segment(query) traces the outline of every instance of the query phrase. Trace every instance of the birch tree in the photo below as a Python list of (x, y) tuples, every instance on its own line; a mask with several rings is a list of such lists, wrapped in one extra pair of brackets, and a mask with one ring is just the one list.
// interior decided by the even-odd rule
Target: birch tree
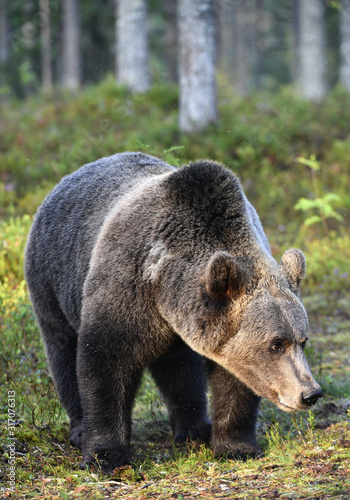
[(178, 0), (179, 64), (179, 85), (180, 89), (179, 120), (180, 130), (184, 132), (194, 132), (199, 131), (211, 123), (215, 123), (217, 119), (215, 68), (215, 29), (213, 0)]
[(77, 90), (80, 84), (81, 72), (80, 40), (79, 17), (79, 0), (62, 0), (63, 20), (63, 46), (62, 69), (62, 86), (70, 90)]
[(341, 56), (340, 67), (340, 80), (342, 84), (350, 93), (350, 0), (342, 0), (341, 11), (341, 26), (340, 24), (341, 31), (340, 52)]
[(325, 77), (326, 69), (325, 39), (324, 26), (324, 0), (299, 0), (299, 13), (300, 17), (299, 22), (300, 35), (299, 52), (299, 78), (301, 91), (304, 97), (313, 101), (319, 101), (325, 96), (327, 89)]
[(147, 18), (146, 0), (116, 0), (116, 33), (117, 39), (116, 62), (116, 76), (119, 83), (124, 84), (133, 92), (144, 92), (149, 88), (150, 82), (148, 64)]

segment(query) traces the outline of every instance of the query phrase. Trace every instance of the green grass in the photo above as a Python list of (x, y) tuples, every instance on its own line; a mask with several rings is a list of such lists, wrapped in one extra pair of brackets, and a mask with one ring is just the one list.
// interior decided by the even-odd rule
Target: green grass
[[(174, 445), (164, 404), (150, 376), (146, 373), (135, 404), (132, 446), (134, 463), (132, 468), (119, 469), (112, 478), (104, 476), (97, 470), (83, 471), (79, 469), (81, 454), (68, 443), (68, 422), (48, 373), (42, 344), (22, 277), (22, 260), (8, 255), (6, 260), (12, 263), (10, 278), (3, 276), (0, 291), (0, 379), (1, 383), (0, 440), (2, 479), (6, 481), (10, 432), (14, 431), (16, 447), (16, 478), (17, 492), (11, 498), (195, 498), (195, 494), (205, 498), (311, 498), (345, 498), (350, 488), (350, 414), (346, 414), (350, 398), (350, 364), (348, 346), (350, 342), (350, 325), (346, 307), (350, 299), (350, 294), (320, 291), (305, 297), (304, 301), (309, 312), (312, 339), (307, 351), (315, 376), (322, 384), (325, 396), (313, 412), (302, 412), (293, 417), (280, 411), (270, 402), (262, 401), (258, 430), (259, 440), (265, 452), (265, 458), (245, 462), (213, 458), (210, 450), (202, 444), (190, 442), (182, 446)], [(13, 242), (6, 247), (10, 251), (13, 246), (14, 255), (24, 244), (26, 230), (29, 226), (27, 218), (10, 220), (3, 233)], [(8, 391), (15, 391), (15, 415), (13, 427), (8, 425), (9, 410)], [(16, 227), (19, 239), (10, 239), (11, 228)], [(22, 224), (23, 232), (17, 229)]]
[[(260, 95), (238, 100), (223, 88), (220, 97), (221, 119), (220, 126), (193, 137), (181, 135), (177, 128), (177, 92), (175, 88), (156, 87), (144, 96), (133, 97), (108, 79), (100, 85), (85, 89), (76, 99), (66, 95), (33, 98), (24, 102), (0, 103), (0, 125), (2, 132), (0, 147), (0, 264), (0, 477), (2, 489), (7, 485), (10, 445), (14, 441), (16, 452), (16, 493), (1, 491), (1, 498), (84, 499), (209, 498), (350, 498), (350, 415), (348, 411), (350, 398), (350, 322), (349, 229), (346, 223), (350, 201), (348, 186), (350, 171), (350, 97), (337, 89), (322, 107), (308, 105), (287, 89), (276, 95)], [(23, 279), (23, 251), (32, 216), (45, 194), (61, 177), (87, 162), (119, 151), (139, 149), (164, 158), (177, 165), (199, 157), (208, 157), (222, 161), (239, 173), (248, 196), (257, 208), (269, 237), (274, 255), (278, 258), (287, 247), (298, 244), (306, 251), (309, 274), (304, 287), (304, 302), (310, 317), (311, 340), (306, 352), (316, 378), (322, 385), (324, 396), (313, 412), (300, 412), (293, 417), (280, 411), (269, 401), (262, 402), (257, 435), (266, 455), (258, 460), (240, 461), (214, 458), (209, 448), (199, 443), (189, 442), (180, 446), (173, 443), (164, 403), (149, 374), (145, 374), (135, 405), (132, 444), (134, 467), (118, 469), (113, 477), (104, 476), (98, 470), (82, 471), (79, 467), (82, 455), (68, 443), (68, 422), (48, 373), (43, 347)], [(317, 175), (321, 195), (334, 191), (342, 198), (336, 208), (346, 221), (329, 220), (330, 235), (324, 237), (321, 225), (303, 226), (305, 215), (295, 210), (294, 205), (301, 197), (316, 198), (311, 172), (295, 160), (299, 154), (307, 158), (315, 153), (322, 167)], [(9, 391), (15, 391), (15, 407), (9, 397)]]
[[(211, 158), (224, 163), (238, 174), (248, 197), (257, 209), (269, 237), (274, 255), (278, 258), (286, 248), (296, 244), (304, 250), (308, 258), (308, 285), (337, 289), (350, 288), (349, 257), (349, 228), (347, 223), (350, 205), (349, 183), (350, 171), (350, 94), (336, 88), (322, 105), (310, 104), (302, 100), (289, 87), (276, 94), (259, 93), (245, 98), (238, 98), (222, 84), (220, 88), (220, 120), (217, 128), (211, 128), (195, 136), (179, 133), (177, 107), (178, 94), (176, 87), (157, 85), (145, 94), (133, 96), (123, 88), (117, 87), (111, 75), (98, 85), (87, 87), (77, 96), (56, 92), (52, 97), (35, 95), (26, 101), (0, 102), (0, 215), (6, 218), (10, 216), (33, 215), (45, 195), (62, 177), (86, 163), (118, 152), (140, 150), (163, 158), (177, 166), (199, 158)], [(344, 221), (330, 217), (327, 221), (328, 236), (324, 236), (321, 222), (305, 227), (305, 221), (315, 220), (320, 215), (315, 200), (327, 200), (329, 194), (334, 195), (333, 209)], [(301, 157), (307, 159), (316, 154), (318, 169), (315, 175), (311, 169), (297, 160)], [(301, 198), (310, 202), (308, 211), (296, 210), (295, 206)], [(3, 265), (0, 252), (0, 273)]]

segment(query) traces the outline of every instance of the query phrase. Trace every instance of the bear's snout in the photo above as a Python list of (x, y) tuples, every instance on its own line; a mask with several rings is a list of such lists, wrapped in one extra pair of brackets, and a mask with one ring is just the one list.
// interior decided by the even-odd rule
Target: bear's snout
[(319, 386), (315, 391), (315, 388), (314, 388), (307, 392), (301, 394), (301, 402), (303, 406), (311, 406), (315, 405), (319, 398), (323, 396), (322, 390)]

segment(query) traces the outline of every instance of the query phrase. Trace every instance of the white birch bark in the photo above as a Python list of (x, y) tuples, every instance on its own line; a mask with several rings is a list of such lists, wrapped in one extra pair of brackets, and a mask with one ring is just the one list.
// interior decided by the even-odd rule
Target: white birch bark
[(79, 18), (79, 0), (62, 0), (63, 22), (63, 47), (62, 70), (62, 86), (73, 91), (79, 89), (81, 73), (80, 39)]
[(350, 0), (342, 0), (341, 11), (341, 32), (340, 53), (341, 57), (340, 66), (340, 81), (343, 86), (350, 92)]
[(43, 91), (48, 92), (52, 91), (52, 67), (51, 52), (51, 37), (50, 14), (50, 5), (49, 0), (39, 0), (40, 16), (41, 45), (41, 71), (42, 87)]
[(217, 119), (215, 66), (215, 29), (213, 0), (178, 0), (179, 61), (179, 85), (180, 89), (179, 120), (180, 130), (184, 132), (194, 132), (199, 131), (211, 123), (215, 123)]
[(116, 0), (116, 31), (117, 39), (116, 62), (116, 74), (118, 83), (126, 85), (131, 91), (136, 93), (147, 91), (150, 86), (150, 81), (148, 65), (147, 17), (146, 0)]
[(321, 100), (325, 95), (327, 91), (327, 87), (325, 78), (326, 68), (325, 40), (324, 25), (324, 0), (300, 0), (299, 6), (300, 22), (299, 65), (300, 63), (299, 76), (300, 88), (302, 93), (305, 98), (316, 102)]

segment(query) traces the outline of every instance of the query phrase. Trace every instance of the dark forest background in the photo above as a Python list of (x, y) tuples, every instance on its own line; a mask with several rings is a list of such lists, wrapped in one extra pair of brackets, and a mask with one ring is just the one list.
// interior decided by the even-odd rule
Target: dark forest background
[[(330, 89), (341, 79), (342, 67), (348, 62), (341, 55), (342, 45), (347, 43), (345, 29), (341, 30), (341, 22), (349, 7), (347, 1), (331, 0), (312, 0), (308, 2), (301, 0), (215, 0), (214, 5), (214, 19), (216, 30), (216, 64), (219, 71), (227, 76), (231, 85), (241, 94), (258, 88), (275, 89), (281, 85), (297, 83), (300, 73), (300, 59), (308, 47), (300, 44), (303, 30), (311, 34), (324, 33), (318, 40), (323, 61), (309, 61), (310, 65), (325, 66), (324, 79), (325, 88)], [(116, 28), (117, 4), (115, 0), (82, 1), (76, 0), (0, 0), (0, 39), (1, 95), (11, 92), (23, 97), (40, 88), (52, 85), (45, 75), (45, 66), (50, 65), (51, 79), (54, 85), (67, 86), (67, 73), (69, 65), (64, 58), (72, 58), (77, 68), (77, 85), (98, 82), (109, 72), (116, 72), (116, 61), (118, 46), (118, 33)], [(177, 81), (177, 70), (176, 32), (177, 28), (176, 0), (150, 0), (145, 2), (149, 45), (149, 72), (153, 81)], [(319, 16), (307, 18), (303, 12), (303, 3), (315, 5), (319, 10)], [(50, 29), (49, 44), (45, 41), (45, 31)], [(128, 0), (131, 10), (133, 2), (138, 8), (139, 1)]]

